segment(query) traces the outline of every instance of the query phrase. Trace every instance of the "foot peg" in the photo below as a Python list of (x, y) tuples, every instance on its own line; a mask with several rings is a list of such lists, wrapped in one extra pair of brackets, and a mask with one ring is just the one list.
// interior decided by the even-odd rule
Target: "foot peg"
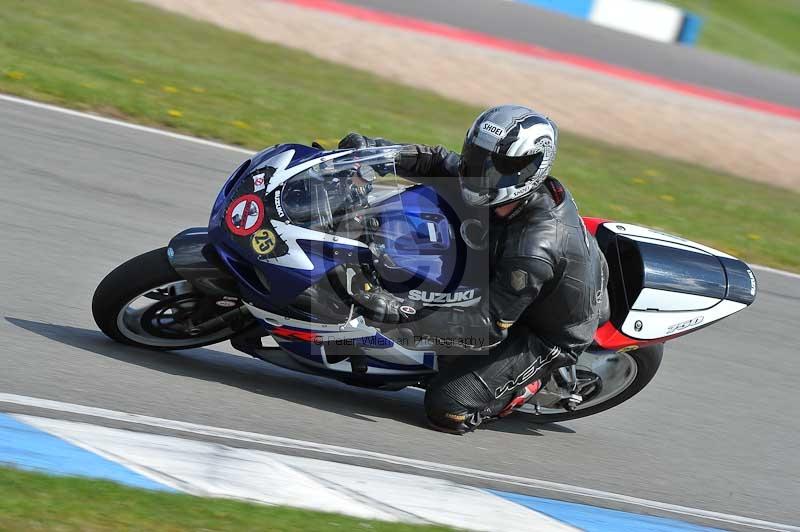
[(583, 401), (583, 397), (580, 395), (572, 393), (567, 399), (563, 400), (563, 404), (564, 408), (570, 411), (574, 411)]

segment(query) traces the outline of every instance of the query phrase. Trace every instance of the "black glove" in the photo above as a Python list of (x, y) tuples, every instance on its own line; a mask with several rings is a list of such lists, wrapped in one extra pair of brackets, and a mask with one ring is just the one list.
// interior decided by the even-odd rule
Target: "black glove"
[(383, 324), (395, 324), (408, 323), (414, 321), (418, 312), (423, 308), (419, 302), (408, 301), (380, 288), (373, 288), (369, 290), (354, 290), (353, 300), (364, 313), (365, 318)]
[(371, 139), (360, 134), (359, 133), (351, 132), (340, 141), (338, 145), (338, 149), (356, 149), (356, 150), (374, 146), (374, 144), (370, 144)]
[(397, 296), (368, 280), (358, 266), (344, 265), (335, 268), (330, 272), (329, 279), (333, 287), (343, 298), (352, 299), (358, 310), (366, 319), (375, 322), (377, 326), (384, 324), (397, 324), (411, 322), (422, 315), (417, 313), (423, 310), (423, 305), (419, 302), (404, 299)]
[(338, 147), (340, 149), (360, 149), (376, 147), (392, 146), (398, 144), (394, 142), (380, 137), (371, 138), (355, 132), (351, 132), (340, 141)]

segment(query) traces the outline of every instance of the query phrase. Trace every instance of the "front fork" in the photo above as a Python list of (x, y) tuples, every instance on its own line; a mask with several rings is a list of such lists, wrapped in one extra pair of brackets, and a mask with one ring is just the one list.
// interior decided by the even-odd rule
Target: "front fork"
[[(224, 325), (234, 324), (234, 329), (248, 327), (246, 322), (253, 319), (247, 309), (242, 303), (235, 278), (225, 270), (208, 238), (208, 230), (204, 226), (184, 230), (170, 240), (167, 250), (168, 258), (172, 267), (187, 283), (185, 291), (197, 290), (205, 295), (203, 306), (198, 311), (199, 318), (196, 323), (191, 324), (191, 332), (200, 334)], [(230, 308), (230, 310), (219, 314), (220, 308)], [(210, 315), (209, 319), (202, 318)]]

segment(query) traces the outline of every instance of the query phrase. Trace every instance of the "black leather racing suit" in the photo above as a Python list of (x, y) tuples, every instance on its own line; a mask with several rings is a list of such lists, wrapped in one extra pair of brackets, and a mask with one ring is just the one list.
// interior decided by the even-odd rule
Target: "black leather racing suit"
[[(415, 334), (440, 338), (465, 338), (465, 347), (491, 346), (488, 350), (467, 352), (472, 356), (461, 356), (444, 366), (428, 386), (425, 399), (426, 414), (436, 427), (459, 432), (474, 429), (485, 418), (495, 416), (527, 384), (550, 373), (555, 368), (572, 364), (591, 343), (606, 302), (607, 266), (595, 240), (586, 230), (570, 193), (551, 176), (538, 190), (507, 217), (490, 221), (489, 242), (491, 277), (479, 305), (464, 308), (444, 307), (411, 323)], [(458, 177), (459, 155), (440, 146), (410, 145), (404, 147), (396, 164), (421, 182), (433, 177)], [(413, 318), (395, 310), (408, 303), (385, 291), (374, 291), (354, 298), (367, 314), (389, 323), (411, 322)], [(339, 147), (363, 147), (352, 133), (341, 142)], [(366, 139), (378, 145), (392, 144), (382, 139)]]

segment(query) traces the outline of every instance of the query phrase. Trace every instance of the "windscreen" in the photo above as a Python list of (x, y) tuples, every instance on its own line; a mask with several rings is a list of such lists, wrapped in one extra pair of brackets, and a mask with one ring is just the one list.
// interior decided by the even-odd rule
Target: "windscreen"
[(354, 231), (363, 232), (364, 221), (372, 207), (386, 197), (396, 194), (404, 188), (395, 172), (395, 162), (396, 147), (357, 150), (346, 156), (323, 162), (290, 178), (283, 187), (282, 196), (283, 209), (292, 223), (310, 229), (352, 238)]

